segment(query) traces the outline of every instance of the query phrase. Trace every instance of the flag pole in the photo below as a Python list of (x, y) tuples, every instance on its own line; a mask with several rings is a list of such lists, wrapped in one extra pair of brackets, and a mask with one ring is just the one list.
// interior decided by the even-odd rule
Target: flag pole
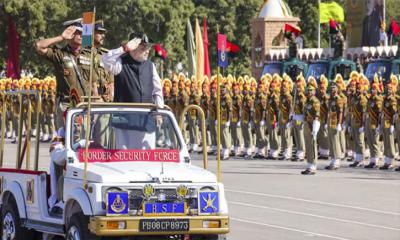
[(93, 69), (94, 47), (94, 31), (95, 17), (96, 11), (94, 6), (92, 22), (93, 26), (92, 30), (91, 49), (90, 65), (89, 84), (89, 93), (88, 100), (87, 117), (86, 126), (88, 129), (86, 130), (85, 137), (85, 149), (84, 160), (85, 158), (84, 167), (84, 188), (86, 189), (88, 188), (87, 179), (88, 156), (89, 144), (90, 135), (91, 111), (91, 101), (92, 87)]
[(321, 27), (320, 20), (320, 5), (321, 1), (319, 0), (318, 1), (318, 48), (320, 48), (321, 36), (321, 29), (320, 25)]
[[(217, 178), (218, 182), (221, 182), (221, 132), (220, 105), (220, 68), (218, 65), (217, 70)], [(217, 24), (217, 35), (219, 32), (219, 27)]]

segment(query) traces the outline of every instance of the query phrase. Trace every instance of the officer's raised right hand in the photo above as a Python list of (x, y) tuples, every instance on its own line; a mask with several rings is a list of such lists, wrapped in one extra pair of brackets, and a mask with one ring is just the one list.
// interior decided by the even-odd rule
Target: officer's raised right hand
[(129, 52), (135, 50), (140, 44), (142, 40), (139, 38), (134, 38), (124, 45), (124, 48), (125, 52)]
[(68, 40), (72, 39), (74, 36), (74, 34), (76, 30), (76, 26), (69, 26), (69, 27), (65, 29), (63, 33), (61, 35), (63, 39)]

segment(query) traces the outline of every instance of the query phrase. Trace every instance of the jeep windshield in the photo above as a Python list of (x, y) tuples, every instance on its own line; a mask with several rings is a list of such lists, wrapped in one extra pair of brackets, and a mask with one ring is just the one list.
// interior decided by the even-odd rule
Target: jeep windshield
[(269, 73), (271, 75), (276, 74), (274, 73), (281, 75), (282, 63), (269, 63), (265, 65), (263, 70), (262, 75)]
[(391, 63), (388, 61), (374, 61), (370, 63), (369, 63), (365, 72), (365, 75), (369, 80), (371, 82), (373, 81), (375, 73), (380, 77), (382, 77), (384, 81), (388, 79), (389, 79), (391, 71)]
[(308, 68), (306, 79), (307, 79), (311, 76), (313, 76), (319, 83), (320, 76), (323, 74), (328, 77), (328, 73), (329, 63), (325, 62), (327, 63), (311, 63), (309, 66), (309, 70)]
[(87, 126), (87, 114), (84, 112), (74, 114), (72, 120), (73, 125), (71, 128), (71, 145), (74, 151), (84, 148), (85, 144), (85, 134), (89, 130), (89, 149), (117, 150), (157, 150), (161, 149), (170, 150), (179, 150), (181, 146), (176, 130), (169, 115), (160, 112), (150, 111), (118, 111), (108, 112), (104, 111), (100, 112), (95, 111), (91, 115), (91, 120), (90, 127)]

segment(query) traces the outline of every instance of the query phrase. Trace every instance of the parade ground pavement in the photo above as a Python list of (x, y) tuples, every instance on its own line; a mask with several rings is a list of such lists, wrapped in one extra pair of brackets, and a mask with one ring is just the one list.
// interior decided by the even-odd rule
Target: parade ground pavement
[[(374, 240), (378, 239), (387, 240), (400, 240), (400, 172), (376, 170), (378, 169), (348, 168), (348, 162), (342, 163), (343, 167), (335, 171), (319, 170), (315, 176), (302, 176), (299, 172), (305, 168), (305, 162), (296, 162), (273, 160), (259, 160), (234, 158), (222, 162), (222, 177), (229, 206), (231, 231), (228, 235), (228, 240), (293, 240), (301, 239)], [(4, 167), (14, 167), (17, 144), (6, 143)], [(42, 144), (40, 154), (40, 170), (49, 170), (49, 144)], [(214, 156), (209, 156), (209, 169), (216, 173), (217, 165)], [(194, 154), (192, 163), (202, 167), (202, 156)], [(328, 160), (321, 160), (317, 168), (321, 169), (328, 164)], [(33, 150), (31, 156), (35, 155)]]

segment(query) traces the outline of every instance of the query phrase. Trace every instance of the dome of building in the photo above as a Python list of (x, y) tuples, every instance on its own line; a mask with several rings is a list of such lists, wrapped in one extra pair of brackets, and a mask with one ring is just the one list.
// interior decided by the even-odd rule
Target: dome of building
[(292, 14), (290, 9), (286, 3), (282, 0), (264, 0), (264, 2), (258, 15), (258, 18), (263, 18), (270, 17), (281, 18), (292, 17)]

